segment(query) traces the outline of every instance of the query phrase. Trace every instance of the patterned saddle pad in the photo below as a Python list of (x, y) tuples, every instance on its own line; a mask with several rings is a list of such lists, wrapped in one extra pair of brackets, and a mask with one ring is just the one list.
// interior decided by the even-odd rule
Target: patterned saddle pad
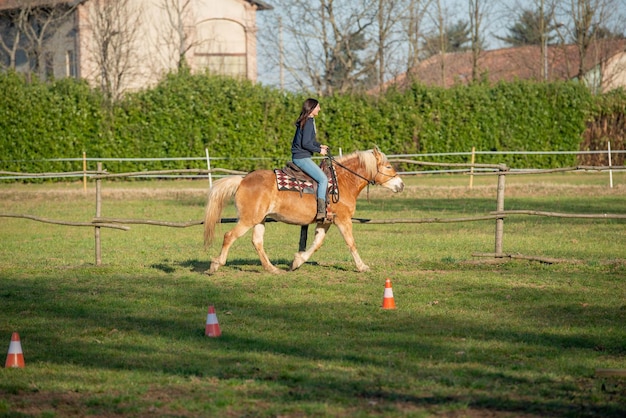
[(274, 169), (276, 176), (277, 186), (279, 191), (297, 191), (301, 193), (314, 193), (314, 185), (312, 181), (306, 180), (300, 180), (287, 174), (281, 169)]
[[(291, 163), (288, 163), (287, 167), (280, 169), (273, 169), (276, 177), (278, 191), (296, 191), (302, 194), (316, 194), (317, 188), (317, 183), (311, 178)], [(329, 179), (327, 194), (337, 194), (338, 192), (332, 176), (330, 176), (330, 169), (323, 164), (321, 168), (323, 169)]]

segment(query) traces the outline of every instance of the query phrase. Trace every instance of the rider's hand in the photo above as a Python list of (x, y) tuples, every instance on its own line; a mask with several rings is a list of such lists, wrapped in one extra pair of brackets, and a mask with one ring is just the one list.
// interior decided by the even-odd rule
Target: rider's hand
[(320, 154), (322, 155), (326, 155), (328, 151), (328, 146), (326, 145), (321, 145), (321, 149)]

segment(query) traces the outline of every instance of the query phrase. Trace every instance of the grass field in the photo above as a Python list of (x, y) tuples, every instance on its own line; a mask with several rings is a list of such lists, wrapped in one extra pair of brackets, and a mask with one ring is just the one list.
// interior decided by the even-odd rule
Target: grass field
[[(180, 229), (133, 224), (130, 231), (102, 229), (102, 266), (94, 266), (94, 228), (61, 226), (0, 216), (0, 344), (9, 345), (12, 331), (20, 334), (26, 365), (25, 369), (0, 369), (0, 417), (228, 416), (289, 417), (311, 416), (582, 417), (622, 417), (626, 415), (626, 378), (596, 376), (596, 369), (626, 369), (626, 220), (594, 220), (514, 216), (505, 219), (504, 252), (567, 260), (553, 265), (534, 261), (478, 258), (471, 254), (494, 252), (494, 221), (436, 224), (354, 225), (354, 234), (362, 258), (372, 270), (359, 274), (337, 230), (332, 227), (324, 246), (301, 270), (273, 276), (264, 272), (247, 235), (232, 247), (228, 264), (211, 277), (204, 274), (219, 245), (203, 250), (201, 226)], [(467, 176), (408, 177), (406, 191), (396, 195), (377, 187), (361, 194), (356, 217), (378, 219), (415, 218), (452, 218), (486, 214), (495, 209), (495, 177), (477, 176), (470, 191)], [(614, 173), (615, 188), (610, 189), (606, 172), (507, 177), (505, 208), (572, 213), (626, 213), (626, 173)], [(104, 182), (102, 216), (183, 222), (202, 219), (207, 185), (204, 181)], [(36, 185), (0, 184), (0, 213), (16, 213), (61, 220), (89, 222), (95, 213), (94, 187), (83, 193), (81, 183)], [(297, 246), (299, 228), (270, 222), (266, 234), (266, 251), (277, 267), (287, 270)], [(207, 306), (214, 304), (223, 335), (217, 339), (204, 336)], [(381, 310), (385, 278), (391, 278), (397, 310)], [(231, 206), (224, 216), (235, 216)], [(221, 234), (232, 225), (221, 225)]]

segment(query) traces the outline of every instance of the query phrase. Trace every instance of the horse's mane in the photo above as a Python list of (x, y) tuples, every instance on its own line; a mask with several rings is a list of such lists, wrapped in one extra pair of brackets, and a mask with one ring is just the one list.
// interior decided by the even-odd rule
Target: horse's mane
[[(345, 164), (348, 161), (354, 159), (358, 159), (360, 164), (364, 167), (367, 173), (367, 178), (373, 178), (377, 173), (377, 162), (373, 150), (367, 150), (363, 151), (357, 151), (335, 158), (337, 162)], [(386, 155), (380, 152), (384, 159), (385, 162), (387, 159)]]

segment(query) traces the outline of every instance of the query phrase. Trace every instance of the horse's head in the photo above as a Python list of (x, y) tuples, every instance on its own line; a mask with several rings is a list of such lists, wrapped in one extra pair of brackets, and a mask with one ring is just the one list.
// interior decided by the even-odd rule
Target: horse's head
[(372, 151), (376, 160), (376, 173), (372, 180), (376, 183), (395, 192), (401, 192), (404, 188), (404, 183), (396, 171), (389, 162), (386, 157), (378, 148), (374, 148)]
[(372, 184), (380, 185), (395, 192), (401, 192), (404, 188), (404, 183), (394, 168), (392, 167), (387, 158), (378, 148), (372, 150), (362, 151), (357, 151), (345, 156), (332, 160), (345, 170), (341, 175), (353, 175), (367, 182), (365, 184), (361, 183), (361, 189), (367, 184)]

